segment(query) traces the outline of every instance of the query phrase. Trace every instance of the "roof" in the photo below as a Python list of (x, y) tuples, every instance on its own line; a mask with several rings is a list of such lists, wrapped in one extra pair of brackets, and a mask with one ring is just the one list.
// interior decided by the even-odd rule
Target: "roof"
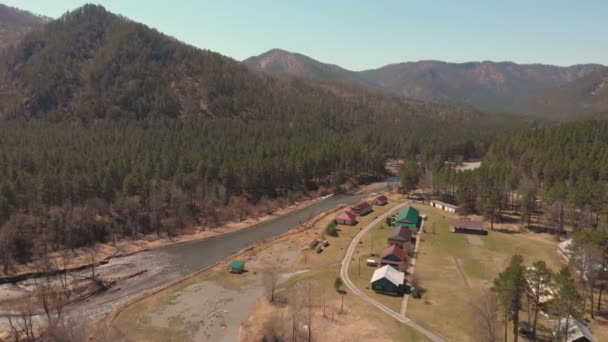
[(400, 260), (404, 260), (408, 257), (404, 250), (395, 245), (391, 245), (384, 250), (381, 257), (383, 259), (389, 255), (393, 255), (397, 256)]
[(240, 268), (244, 267), (245, 263), (244, 261), (240, 260), (233, 260), (229, 265), (230, 268)]
[(354, 210), (361, 210), (369, 208), (371, 208), (371, 206), (370, 204), (366, 202), (363, 202), (357, 205), (352, 207), (351, 209)]
[(458, 219), (455, 219), (451, 221), (450, 220), (450, 225), (455, 227), (457, 228), (461, 228), (475, 230), (483, 230), (483, 222), (475, 221), (473, 221), (467, 218), (462, 218)]
[(355, 220), (357, 215), (349, 211), (345, 211), (336, 216), (336, 219), (349, 220)]
[(406, 227), (395, 227), (391, 228), (388, 234), (388, 238), (393, 240), (397, 240), (410, 241), (412, 233), (410, 229)]
[(401, 210), (398, 215), (396, 221), (396, 223), (413, 224), (415, 224), (414, 225), (418, 223), (419, 214), (418, 210), (410, 206), (406, 208)]
[(432, 203), (435, 203), (441, 205), (445, 207), (453, 208), (454, 209), (458, 209), (458, 206), (444, 202), (436, 200), (431, 200)]
[(377, 197), (376, 200), (384, 202), (384, 201), (388, 201), (388, 199), (385, 195), (381, 195)]
[[(568, 337), (566, 342), (569, 342), (577, 340), (583, 337), (587, 338), (590, 341), (596, 341), (588, 328), (579, 321), (574, 319), (571, 316), (568, 320)], [(565, 332), (566, 324), (566, 318), (561, 318), (556, 325), (556, 331), (558, 327)]]
[(373, 283), (378, 280), (385, 278), (395, 285), (399, 286), (404, 284), (404, 280), (405, 278), (404, 273), (399, 271), (395, 270), (392, 266), (386, 265), (374, 271), (373, 275), (371, 279), (370, 283)]

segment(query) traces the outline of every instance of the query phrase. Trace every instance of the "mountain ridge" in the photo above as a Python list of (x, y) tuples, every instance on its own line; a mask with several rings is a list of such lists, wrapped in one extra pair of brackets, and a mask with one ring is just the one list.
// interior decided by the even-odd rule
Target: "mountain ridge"
[(587, 75), (604, 67), (598, 64), (580, 64), (564, 67), (542, 64), (519, 64), (509, 61), (497, 62), (489, 61), (454, 63), (434, 60), (394, 63), (377, 68), (359, 71), (352, 71), (333, 64), (324, 63), (302, 54), (279, 49), (273, 49), (260, 55), (246, 59), (242, 62), (253, 68), (273, 74), (284, 73), (300, 77), (329, 79), (354, 82), (372, 89), (391, 95), (433, 102), (469, 104), (487, 110), (502, 111), (521, 101), (530, 94), (539, 93), (550, 88), (561, 85)]

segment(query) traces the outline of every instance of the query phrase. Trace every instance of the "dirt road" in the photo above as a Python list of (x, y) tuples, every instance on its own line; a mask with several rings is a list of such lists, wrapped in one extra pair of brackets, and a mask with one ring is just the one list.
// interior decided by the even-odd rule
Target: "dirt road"
[[(359, 200), (368, 196), (372, 193), (385, 191), (388, 186), (384, 182), (382, 186), (366, 187), (366, 192), (355, 189), (349, 193), (324, 197), (314, 201), (309, 205), (288, 214), (234, 233), (175, 245), (171, 245), (132, 255), (113, 259), (107, 264), (97, 268), (97, 273), (101, 275), (110, 275), (132, 273), (142, 270), (148, 270), (144, 274), (121, 282), (114, 288), (107, 292), (93, 297), (88, 300), (74, 304), (68, 308), (69, 316), (88, 321), (95, 320), (119, 305), (144, 292), (162, 285), (223, 260), (240, 250), (254, 244), (286, 232), (291, 229), (296, 227), (317, 215), (329, 209)], [(12, 291), (27, 288), (28, 283), (5, 285), (1, 290)], [(4, 330), (7, 323), (3, 319), (0, 323), (0, 330)]]
[(376, 219), (358, 233), (352, 241), (343, 260), (340, 271), (340, 275), (346, 285), (351, 292), (367, 301), (390, 316), (416, 330), (434, 342), (441, 342), (445, 340), (442, 337), (435, 333), (425, 328), (408, 318), (394, 311), (382, 304), (366, 295), (353, 284), (349, 277), (348, 272), (349, 264), (353, 257), (354, 252), (362, 237), (375, 226), (384, 221), (386, 217), (407, 205), (408, 201), (395, 207)]

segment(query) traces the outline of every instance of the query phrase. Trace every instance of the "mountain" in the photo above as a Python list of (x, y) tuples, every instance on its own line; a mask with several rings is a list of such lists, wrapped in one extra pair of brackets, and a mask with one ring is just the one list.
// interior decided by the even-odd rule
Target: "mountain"
[(41, 27), (48, 21), (48, 18), (38, 16), (26, 11), (24, 11), (1, 4), (0, 5), (0, 49), (6, 48), (8, 46), (13, 45), (22, 39), (28, 32)]
[(584, 77), (556, 88), (548, 90), (544, 92), (531, 97), (525, 101), (513, 107), (513, 111), (527, 114), (535, 116), (556, 119), (583, 119), (608, 114), (608, 68), (604, 68)]
[(375, 69), (357, 72), (344, 69), (337, 66), (323, 63), (302, 55), (281, 50), (272, 50), (259, 56), (246, 59), (244, 63), (253, 68), (272, 73), (284, 73), (302, 77), (310, 77), (353, 82), (392, 95), (408, 98), (434, 102), (467, 104), (489, 110), (502, 111), (521, 101), (530, 95), (567, 83), (587, 75), (602, 68), (601, 65), (590, 64), (562, 67), (538, 64), (517, 64), (509, 62), (488, 62), (450, 63), (438, 61), (423, 61), (394, 64)]
[(78, 119), (123, 118), (137, 119), (160, 118), (217, 118), (311, 120), (331, 121), (334, 125), (353, 126), (373, 120), (401, 120), (405, 117), (421, 117), (439, 119), (477, 118), (486, 114), (470, 107), (438, 105), (383, 96), (353, 85), (323, 80), (308, 80), (285, 76), (274, 77), (251, 70), (241, 63), (213, 52), (201, 50), (187, 45), (143, 25), (113, 14), (99, 6), (87, 5), (47, 24), (44, 30), (30, 32), (14, 49), (8, 50), (0, 59), (0, 117), (50, 118), (55, 119), (74, 118)]

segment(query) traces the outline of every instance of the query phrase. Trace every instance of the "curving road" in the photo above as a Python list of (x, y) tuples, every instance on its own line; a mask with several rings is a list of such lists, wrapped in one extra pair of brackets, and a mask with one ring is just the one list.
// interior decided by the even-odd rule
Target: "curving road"
[(405, 324), (419, 332), (434, 342), (443, 342), (444, 340), (441, 336), (423, 327), (414, 321), (396, 312), (368, 296), (357, 288), (350, 279), (348, 274), (348, 270), (352, 257), (361, 238), (375, 226), (385, 220), (385, 218), (408, 204), (410, 202), (405, 202), (398, 205), (376, 219), (360, 231), (353, 239), (346, 253), (341, 266), (340, 275), (343, 280), (345, 285), (355, 294), (397, 320)]

